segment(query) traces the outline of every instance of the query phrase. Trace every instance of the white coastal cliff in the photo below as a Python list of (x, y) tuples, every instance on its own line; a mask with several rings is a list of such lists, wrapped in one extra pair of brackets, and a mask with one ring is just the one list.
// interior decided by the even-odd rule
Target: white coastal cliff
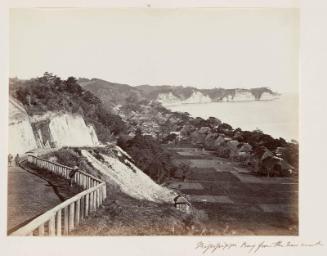
[(212, 102), (212, 101), (209, 96), (204, 95), (204, 94), (199, 91), (193, 91), (190, 97), (186, 98), (183, 98), (175, 96), (172, 92), (166, 93), (159, 93), (157, 99), (158, 102), (165, 106), (171, 105), (184, 104), (204, 103), (207, 103)]
[(212, 102), (211, 98), (198, 91), (193, 91), (193, 92), (190, 97), (182, 101), (183, 104), (187, 104), (200, 103), (207, 103)]
[(9, 146), (8, 151), (12, 154), (21, 154), (29, 150), (37, 148), (37, 144), (34, 135), (32, 127), (30, 121), (30, 119), (23, 106), (12, 98), (10, 98), (9, 105), (9, 131), (8, 142)]
[(249, 90), (243, 89), (235, 89), (233, 92), (233, 90), (221, 95), (216, 98), (212, 99), (207, 95), (201, 92), (202, 91), (193, 90), (192, 94), (188, 97), (178, 96), (174, 95), (172, 92), (164, 93), (159, 93), (156, 100), (165, 106), (177, 105), (184, 104), (197, 104), (215, 102), (241, 102), (250, 101), (263, 100), (261, 101), (270, 100), (274, 100), (279, 98), (279, 95), (266, 92), (264, 92), (257, 97)]
[(181, 99), (177, 97), (171, 92), (167, 93), (162, 93), (158, 94), (157, 101), (163, 104), (164, 105), (175, 104), (179, 104), (181, 101)]
[(86, 124), (82, 116), (77, 114), (63, 113), (58, 113), (48, 112), (42, 115), (36, 115), (32, 117), (32, 123), (37, 133), (37, 139), (41, 147), (46, 147), (81, 146), (95, 146), (100, 145), (95, 131), (92, 125), (86, 125)]
[(59, 148), (65, 146), (96, 146), (100, 145), (97, 135), (92, 125), (87, 125), (81, 115), (68, 113), (59, 113), (49, 112), (39, 115), (29, 116), (25, 110), (22, 104), (13, 99), (10, 99), (9, 110), (9, 152), (13, 154), (21, 154), (37, 148), (46, 148), (55, 147)]

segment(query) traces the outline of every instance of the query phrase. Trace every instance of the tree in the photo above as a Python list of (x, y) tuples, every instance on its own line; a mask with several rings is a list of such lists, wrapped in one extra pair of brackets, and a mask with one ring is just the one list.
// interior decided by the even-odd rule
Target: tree
[(80, 95), (81, 95), (82, 91), (82, 90), (81, 86), (77, 83), (77, 79), (76, 78), (71, 76), (72, 77), (70, 77), (64, 82), (66, 86), (67, 91), (73, 94)]

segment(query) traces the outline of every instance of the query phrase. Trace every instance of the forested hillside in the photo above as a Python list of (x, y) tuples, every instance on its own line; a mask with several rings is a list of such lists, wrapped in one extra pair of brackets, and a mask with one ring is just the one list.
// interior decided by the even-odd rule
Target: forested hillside
[(116, 135), (126, 130), (126, 125), (119, 116), (107, 111), (99, 98), (89, 91), (82, 88), (74, 77), (69, 77), (68, 79), (64, 80), (50, 73), (45, 73), (44, 76), (27, 80), (10, 79), (10, 94), (23, 104), (28, 114), (32, 116), (35, 115), (40, 115), (49, 111), (54, 112), (60, 112), (77, 113), (81, 114), (86, 122), (93, 124), (100, 140), (104, 143), (111, 139), (111, 133), (116, 134)]

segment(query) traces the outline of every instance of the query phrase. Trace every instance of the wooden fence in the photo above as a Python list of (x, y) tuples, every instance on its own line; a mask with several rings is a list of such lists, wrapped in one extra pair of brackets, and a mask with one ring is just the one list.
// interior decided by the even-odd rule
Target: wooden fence
[[(90, 213), (94, 211), (102, 204), (106, 197), (106, 183), (99, 179), (80, 170), (74, 174), (74, 182), (86, 190), (65, 201), (48, 211), (33, 220), (10, 235), (15, 236), (46, 236), (44, 235), (55, 236), (67, 235), (79, 225), (80, 221), (87, 217)], [(72, 170), (72, 168), (56, 163), (42, 159), (32, 155), (28, 155), (27, 161), (39, 168), (43, 168), (63, 177), (69, 180), (69, 174)]]

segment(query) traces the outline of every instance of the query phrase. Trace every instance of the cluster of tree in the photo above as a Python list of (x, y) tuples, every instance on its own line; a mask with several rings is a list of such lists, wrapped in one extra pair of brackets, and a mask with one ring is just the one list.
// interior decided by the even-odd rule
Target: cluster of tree
[[(35, 78), (27, 80), (10, 79), (10, 94), (22, 103), (29, 115), (43, 114), (47, 111), (77, 113), (83, 116), (85, 121), (94, 125), (99, 140), (105, 143), (111, 140), (113, 134), (119, 137), (118, 144), (131, 155), (136, 165), (153, 179), (159, 183), (163, 181), (175, 172), (176, 168), (171, 162), (169, 153), (164, 150), (156, 139), (149, 136), (143, 136), (139, 130), (134, 138), (130, 138), (126, 135), (127, 129), (127, 124), (123, 122), (120, 116), (113, 114), (107, 106), (103, 104), (103, 100), (90, 91), (79, 85), (79, 81), (89, 82), (94, 80), (77, 79), (70, 77), (65, 80), (46, 71), (42, 77)], [(138, 111), (141, 105), (147, 105), (149, 102), (132, 91), (127, 97), (125, 102), (122, 107), (132, 111)], [(170, 112), (159, 104), (153, 103), (152, 110), (166, 113)]]
[(142, 135), (141, 131), (138, 129), (135, 136), (133, 138), (121, 136), (118, 140), (117, 144), (127, 152), (134, 160), (135, 164), (154, 180), (159, 183), (163, 182), (167, 178), (174, 175), (176, 168), (172, 163), (170, 153), (166, 152), (157, 140), (151, 136), (146, 135)]
[(139, 91), (134, 87), (132, 87), (126, 84), (113, 83), (100, 79), (92, 78), (94, 79), (78, 78), (78, 82), (84, 89), (88, 90), (101, 99), (105, 107), (109, 110), (113, 108), (118, 105), (125, 106), (130, 109), (133, 109), (133, 107), (138, 107), (138, 103), (143, 100), (147, 101), (147, 98), (143, 97)]
[(82, 88), (74, 77), (70, 77), (64, 80), (50, 73), (46, 73), (41, 77), (28, 80), (10, 79), (10, 94), (21, 102), (25, 107), (29, 115), (43, 114), (48, 111), (61, 112), (77, 113), (81, 114), (86, 122), (94, 125), (99, 139), (103, 142), (107, 142), (111, 137), (112, 133), (116, 135), (126, 130), (126, 125), (119, 116), (112, 113), (105, 108), (99, 98), (89, 91)]
[[(266, 150), (270, 151), (274, 155), (284, 160), (294, 168), (296, 174), (298, 171), (299, 149), (297, 143), (291, 143), (286, 141), (282, 138), (275, 138), (259, 130), (251, 131), (243, 131), (239, 128), (235, 129), (230, 125), (222, 122), (216, 118), (212, 117), (205, 119), (199, 117), (193, 118), (186, 114), (178, 113), (184, 117), (180, 119), (184, 121), (179, 124), (179, 136), (175, 133), (171, 133), (165, 136), (161, 140), (162, 143), (178, 142), (185, 143), (192, 143), (210, 150), (214, 150), (218, 148), (219, 156), (229, 158), (231, 155), (231, 146), (227, 142), (231, 140), (235, 142), (238, 146), (238, 149), (241, 150), (244, 144), (250, 145), (252, 152), (250, 156), (254, 163), (260, 161), (261, 158)], [(219, 142), (218, 137), (220, 137), (220, 140), (225, 140), (225, 143)]]

